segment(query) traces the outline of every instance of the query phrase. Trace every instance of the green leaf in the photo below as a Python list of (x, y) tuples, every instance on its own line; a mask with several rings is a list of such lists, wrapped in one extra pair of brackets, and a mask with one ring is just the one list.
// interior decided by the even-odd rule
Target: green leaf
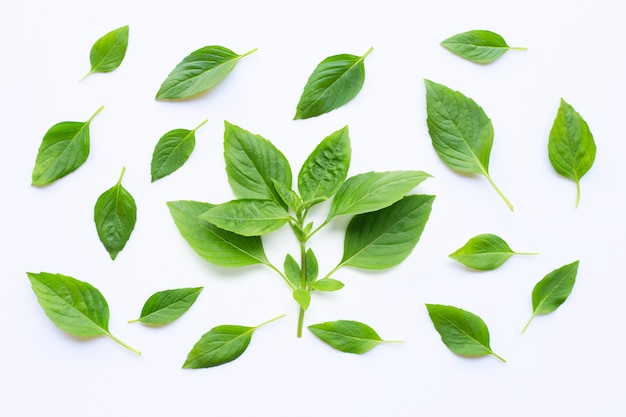
[(308, 157), (304, 163), (298, 175), (298, 187), (300, 194), (305, 202), (311, 202), (309, 206), (322, 202), (333, 196), (341, 187), (347, 176), (351, 158), (351, 149), (347, 126), (329, 135), (323, 140)]
[(63, 177), (79, 168), (87, 159), (90, 149), (90, 134), (89, 129), (90, 123), (103, 108), (102, 106), (85, 122), (61, 122), (51, 127), (46, 133), (39, 148), (32, 174), (32, 185), (37, 186), (47, 185)]
[(220, 46), (207, 46), (193, 52), (183, 59), (172, 71), (163, 82), (156, 96), (156, 100), (167, 99), (181, 99), (191, 97), (197, 95), (206, 91), (213, 87), (226, 77), (234, 68), (240, 59), (256, 51), (256, 48), (244, 54), (239, 55), (224, 47)]
[(128, 322), (141, 322), (154, 325), (161, 325), (170, 323), (181, 317), (195, 302), (203, 287), (185, 288), (160, 291), (150, 296), (143, 307), (139, 319), (131, 320)]
[(537, 253), (530, 253), (514, 252), (502, 238), (493, 234), (481, 234), (471, 238), (463, 247), (448, 256), (457, 261), (470, 268), (478, 270), (493, 270), (499, 267), (503, 264), (514, 254), (523, 255), (532, 255)]
[(389, 206), (402, 198), (420, 183), (431, 176), (423, 171), (391, 171), (389, 172), (371, 172), (357, 175), (348, 179), (339, 190), (332, 201), (327, 220), (343, 215), (350, 215), (372, 212)]
[(309, 78), (299, 101), (294, 119), (304, 119), (318, 116), (338, 108), (346, 104), (354, 98), (362, 88), (365, 77), (364, 59), (374, 48), (370, 48), (363, 56), (343, 54), (331, 56), (319, 63)]
[(160, 138), (154, 150), (151, 163), (151, 181), (153, 182), (174, 172), (182, 166), (188, 159), (195, 147), (195, 131), (207, 122), (205, 119), (202, 123), (192, 130), (180, 129), (175, 129), (168, 132)]
[(580, 200), (580, 179), (587, 173), (594, 163), (596, 152), (596, 146), (591, 132), (587, 124), (580, 114), (568, 103), (562, 99), (549, 136), (548, 149), (550, 162), (558, 174), (575, 181), (577, 190), (576, 207)]
[(427, 309), (434, 326), (437, 331), (441, 336), (443, 343), (453, 352), (460, 355), (471, 356), (482, 356), (490, 354), (504, 362), (505, 360), (493, 352), (490, 347), (490, 337), (488, 329), (484, 321), (479, 317), (467, 311), (456, 307), (450, 306), (431, 304), (426, 304)]
[(392, 343), (396, 341), (383, 341), (373, 328), (367, 325), (357, 321), (339, 320), (337, 321), (320, 323), (308, 326), (309, 330), (320, 339), (332, 347), (338, 350), (349, 353), (360, 354), (366, 353), (381, 343)]
[(284, 268), (285, 274), (287, 278), (293, 289), (301, 287), (301, 280), (302, 278), (301, 273), (301, 269), (299, 265), (295, 259), (289, 254), (287, 254), (284, 263)]
[(442, 161), (451, 168), (464, 173), (473, 173), (485, 176), (507, 205), (511, 211), (514, 208), (494, 183), (489, 173), (489, 161), (494, 135), (492, 123), (481, 107), (476, 104), (473, 100), (460, 93), (440, 84), (425, 79), (427, 108), (427, 125), (434, 149)]
[(167, 203), (171, 214), (182, 236), (196, 253), (209, 262), (224, 267), (241, 267), (256, 264), (267, 264), (268, 262), (260, 237), (245, 237), (222, 229), (197, 217), (215, 205), (207, 203), (192, 201), (171, 201)]
[(217, 366), (233, 361), (242, 355), (248, 347), (254, 332), (262, 326), (283, 317), (282, 315), (254, 327), (241, 326), (237, 325), (222, 325), (215, 327), (203, 335), (190, 351), (184, 364), (183, 368), (193, 369), (206, 368)]
[(538, 315), (551, 313), (564, 303), (571, 293), (576, 279), (579, 264), (579, 260), (575, 262), (565, 265), (551, 272), (535, 285), (532, 294), (533, 313), (530, 319), (522, 331), (522, 334), (526, 330), (533, 318)]
[(92, 47), (90, 53), (90, 59), (91, 69), (81, 80), (92, 74), (97, 72), (102, 73), (111, 72), (120, 66), (125, 56), (128, 44), (129, 34), (129, 26), (123, 26), (108, 33), (97, 40)]
[(137, 207), (134, 199), (130, 193), (122, 186), (122, 179), (126, 168), (124, 168), (116, 185), (101, 194), (96, 202), (94, 210), (94, 220), (99, 238), (108, 252), (113, 261), (118, 254), (123, 249), (130, 237), (136, 222)]
[(272, 179), (275, 190), (280, 197), (283, 203), (289, 208), (295, 211), (301, 204), (302, 202), (299, 196), (289, 187), (282, 183)]
[(106, 300), (98, 289), (87, 283), (65, 275), (44, 272), (38, 273), (26, 272), (39, 303), (50, 320), (60, 329), (75, 336), (86, 337), (105, 335), (135, 353), (140, 354), (140, 352), (125, 344), (110, 333), (108, 328), (109, 320), (109, 308)]
[(325, 278), (320, 280), (316, 281), (311, 284), (311, 288), (315, 290), (322, 291), (327, 291), (327, 292), (339, 290), (344, 287), (343, 283), (337, 280), (329, 278)]
[(310, 293), (308, 290), (301, 288), (296, 288), (293, 292), (293, 297), (297, 302), (302, 310), (305, 311), (307, 310), (310, 304), (310, 300), (311, 298)]
[(435, 196), (417, 195), (412, 195), (406, 197), (390, 206), (375, 212), (355, 216), (348, 225), (345, 237), (343, 258), (338, 266), (350, 266), (368, 269), (382, 269), (394, 266), (406, 259), (418, 242), (430, 214)]
[(257, 236), (269, 233), (280, 228), (290, 220), (289, 213), (281, 206), (270, 200), (240, 199), (214, 206), (198, 217), (203, 220), (207, 221), (223, 229), (245, 236)]
[(238, 198), (261, 199), (270, 199), (279, 204), (284, 204), (281, 197), (275, 189), (274, 181), (281, 182), (290, 189), (292, 182), (292, 173), (288, 160), (273, 144), (259, 135), (255, 135), (235, 125), (225, 122), (224, 145), (224, 153), (226, 164), (226, 170), (231, 188)]
[(526, 50), (526, 48), (518, 47), (509, 47), (501, 35), (487, 30), (473, 30), (457, 34), (441, 42), (441, 45), (456, 54), (468, 60), (476, 63), (485, 64), (493, 62), (509, 50)]
[(315, 254), (310, 247), (305, 254), (306, 266), (305, 270), (306, 282), (311, 283), (317, 279), (319, 271), (318, 261)]

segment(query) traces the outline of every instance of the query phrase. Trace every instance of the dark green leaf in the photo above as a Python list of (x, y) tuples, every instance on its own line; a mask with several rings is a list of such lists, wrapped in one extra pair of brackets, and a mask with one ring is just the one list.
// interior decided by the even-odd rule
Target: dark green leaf
[(456, 307), (432, 304), (426, 304), (427, 309), (434, 326), (437, 331), (441, 336), (443, 343), (453, 352), (460, 355), (473, 356), (482, 356), (490, 354), (505, 362), (504, 359), (493, 352), (490, 347), (490, 336), (487, 326), (481, 318), (469, 312)]
[(128, 321), (135, 322), (139, 321), (145, 323), (155, 325), (161, 325), (170, 323), (181, 317), (195, 302), (203, 287), (185, 288), (161, 291), (154, 294), (148, 298), (142, 309), (139, 319)]
[(327, 219), (343, 215), (369, 213), (389, 206), (402, 198), (420, 183), (431, 176), (421, 171), (392, 171), (390, 172), (371, 172), (357, 175), (346, 180), (333, 199)]
[(299, 101), (294, 119), (304, 119), (318, 116), (331, 111), (346, 104), (354, 98), (362, 88), (365, 79), (364, 58), (372, 51), (371, 47), (363, 56), (344, 54), (331, 56), (323, 60), (315, 69), (309, 78)]
[(91, 70), (82, 78), (84, 79), (89, 75), (97, 72), (104, 73), (113, 71), (120, 66), (125, 56), (128, 44), (129, 34), (129, 26), (123, 26), (108, 33), (103, 36), (94, 43), (90, 52), (90, 58)]
[(522, 334), (529, 325), (533, 318), (538, 315), (551, 313), (564, 303), (571, 293), (576, 279), (579, 263), (579, 261), (575, 261), (551, 272), (535, 285), (532, 294), (533, 313), (530, 319), (522, 331)]
[(298, 187), (302, 199), (306, 202), (312, 202), (309, 205), (317, 204), (331, 197), (340, 189), (346, 178), (351, 160), (351, 152), (350, 141), (347, 126), (330, 135), (321, 142), (309, 156), (303, 165), (298, 175)]
[(550, 162), (558, 174), (575, 181), (577, 190), (576, 207), (580, 200), (580, 180), (589, 170), (592, 166), (596, 155), (596, 146), (591, 132), (587, 124), (580, 114), (568, 103), (561, 99), (561, 103), (549, 136), (548, 149)]
[(61, 178), (74, 171), (86, 161), (90, 150), (90, 137), (89, 126), (94, 117), (103, 109), (103, 105), (85, 122), (61, 122), (51, 127), (44, 136), (38, 151), (35, 165), (32, 174), (32, 185), (37, 186), (45, 185), (53, 182)]
[(340, 266), (345, 265), (368, 269), (382, 269), (394, 266), (406, 259), (418, 242), (430, 214), (435, 196), (417, 195), (410, 195), (384, 209), (374, 212), (355, 216), (348, 225), (344, 243), (344, 251)]
[(332, 322), (326, 322), (309, 326), (308, 327), (313, 334), (332, 347), (338, 350), (349, 353), (360, 354), (368, 352), (380, 343), (391, 342), (382, 340), (378, 334), (369, 326), (361, 322), (345, 320), (339, 320)]
[(247, 237), (223, 230), (214, 225), (202, 220), (198, 216), (215, 206), (208, 203), (189, 201), (172, 201), (167, 203), (172, 216), (181, 234), (196, 253), (206, 260), (214, 264), (225, 267), (241, 267), (254, 264), (267, 264), (268, 262), (260, 237)]
[(109, 308), (106, 300), (97, 288), (90, 284), (65, 275), (48, 273), (33, 273), (27, 272), (33, 290), (37, 297), (39, 303), (46, 314), (54, 324), (62, 330), (76, 336), (89, 337), (105, 335), (135, 353), (141, 353), (125, 344), (110, 333), (108, 328), (109, 320)]
[(224, 145), (224, 154), (226, 162), (226, 170), (229, 182), (233, 191), (238, 198), (263, 199), (270, 199), (279, 204), (284, 204), (282, 199), (275, 189), (274, 181), (281, 182), (290, 189), (292, 182), (292, 173), (289, 163), (284, 155), (270, 142), (259, 135), (255, 135), (235, 125), (225, 122)]
[(293, 297), (297, 302), (302, 310), (305, 311), (307, 310), (310, 304), (310, 293), (308, 290), (301, 288), (296, 288), (293, 292)]
[(493, 62), (509, 50), (515, 49), (518, 50), (526, 50), (526, 48), (516, 47), (509, 47), (501, 35), (487, 30), (472, 30), (467, 32), (457, 34), (443, 41), (441, 45), (448, 49), (452, 52), (466, 59), (476, 63), (484, 64)]
[(235, 200), (215, 206), (199, 216), (201, 220), (207, 221), (223, 229), (245, 236), (259, 236), (277, 230), (290, 220), (289, 213), (281, 206), (270, 200), (240, 199)]
[(240, 59), (256, 51), (256, 48), (242, 55), (239, 55), (224, 47), (220, 46), (207, 46), (193, 52), (181, 61), (168, 76), (163, 82), (156, 96), (156, 100), (165, 99), (179, 99), (191, 97), (206, 91), (213, 87), (226, 77), (234, 68)]
[(491, 234), (482, 234), (471, 238), (465, 245), (453, 253), (448, 256), (470, 268), (478, 270), (493, 270), (499, 267), (503, 264), (514, 254), (523, 255), (531, 255), (535, 253), (514, 252), (504, 240), (498, 236)]
[(335, 291), (339, 290), (344, 287), (344, 283), (334, 279), (326, 278), (313, 282), (310, 287), (315, 290), (322, 291)]
[(481, 107), (472, 100), (461, 93), (439, 84), (425, 79), (427, 108), (427, 123), (433, 146), (440, 159), (451, 168), (464, 173), (473, 173), (485, 176), (507, 205), (513, 211), (512, 205), (495, 185), (489, 173), (489, 161), (494, 135), (492, 123)]
[(113, 261), (121, 250), (122, 250), (129, 239), (135, 225), (136, 221), (137, 208), (133, 197), (122, 185), (122, 180), (125, 169), (123, 169), (117, 184), (100, 195), (95, 205), (94, 212), (94, 220), (99, 237), (110, 256)]
[(153, 182), (172, 173), (181, 167), (188, 159), (195, 147), (195, 131), (208, 121), (205, 120), (193, 130), (179, 129), (172, 130), (168, 132), (160, 138), (154, 150), (151, 163), (151, 177)]

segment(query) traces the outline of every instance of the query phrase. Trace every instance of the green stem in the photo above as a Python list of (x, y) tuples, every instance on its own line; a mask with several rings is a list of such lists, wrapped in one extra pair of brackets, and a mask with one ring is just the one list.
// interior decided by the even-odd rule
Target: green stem
[(283, 314), (278, 316), (264, 322), (254, 327), (255, 330), (261, 327), (277, 320), (282, 318), (286, 316), (286, 314)]
[(93, 115), (87, 120), (86, 124), (88, 124), (103, 110), (104, 106), (105, 105), (101, 105)]
[(360, 58), (363, 60), (373, 51), (373, 47), (368, 48), (370, 49)]
[(196, 127), (191, 131), (195, 133), (198, 129), (208, 122), (208, 119), (205, 119), (204, 121), (200, 123), (197, 127)]
[(524, 333), (529, 326), (531, 322), (535, 316), (535, 314), (533, 314), (528, 321), (524, 327), (521, 332), (521, 334), (525, 334)]
[(253, 53), (259, 49), (255, 48), (239, 56), (240, 59)]
[[(306, 289), (306, 250), (304, 241), (300, 241), (301, 265), (301, 280), (300, 284), (301, 288)], [(299, 314), (297, 332), (297, 336), (298, 338), (302, 337), (302, 334), (304, 319), (305, 310), (300, 306), (299, 310)]]
[(406, 342), (402, 340), (383, 340), (382, 343), (399, 344), (403, 344)]
[(530, 256), (539, 255), (539, 252), (514, 252), (514, 254), (519, 255), (523, 255)]
[(496, 185), (488, 173), (484, 173), (485, 177), (487, 178), (489, 182), (496, 191), (504, 201), (507, 205), (510, 210), (513, 211), (514, 209), (513, 205), (511, 203)]
[(494, 352), (492, 351), (490, 351), (490, 353), (504, 363), (506, 363), (506, 360)]
[(526, 51), (529, 49), (526, 47), (510, 47), (507, 49), (511, 50), (515, 50)]
[(577, 179), (576, 184), (576, 188), (577, 192), (576, 197), (576, 207), (580, 206), (579, 205), (580, 199), (580, 194), (581, 192), (580, 187), (580, 183)]
[(125, 169), (127, 168), (123, 167), (121, 173), (121, 174), (118, 181), (117, 185), (120, 185), (122, 181), (125, 171)]
[(83, 77), (79, 79), (79, 82), (81, 82), (85, 79), (90, 75), (94, 73), (94, 70), (92, 69), (87, 73), (83, 76)]
[(274, 266), (272, 263), (268, 261), (269, 262), (264, 262), (265, 265), (277, 273), (287, 284), (292, 290), (295, 290), (296, 288), (288, 279), (284, 274), (284, 273)]
[(122, 346), (129, 350), (138, 355), (141, 355), (141, 352), (133, 348), (122, 341), (110, 333), (106, 333), (107, 336)]

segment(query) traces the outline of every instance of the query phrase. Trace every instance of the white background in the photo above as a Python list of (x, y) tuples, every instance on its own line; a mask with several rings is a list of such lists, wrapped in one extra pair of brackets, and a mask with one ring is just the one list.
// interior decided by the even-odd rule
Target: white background
[[(626, 252), (626, 198), (624, 192), (624, 95), (626, 91), (623, 12), (617, 1), (345, 1), (290, 2), (286, 1), (54, 1), (2, 0), (0, 7), (2, 190), (2, 243), (0, 309), (0, 416), (222, 415), (315, 416), (325, 415), (450, 416), (462, 414), (492, 416), (624, 416), (626, 408), (623, 258)], [(312, 149), (329, 133), (349, 124), (353, 153), (350, 175), (373, 170), (418, 169), (434, 175), (415, 190), (437, 196), (431, 217), (413, 254), (397, 268), (376, 272), (346, 269), (335, 275), (347, 285), (341, 292), (314, 296), (305, 324), (341, 319), (359, 320), (373, 326), (384, 339), (404, 339), (402, 345), (382, 345), (361, 357), (333, 350), (305, 330), (304, 338), (296, 339), (297, 307), (283, 281), (263, 266), (229, 270), (210, 265), (195, 254), (178, 233), (164, 202), (186, 198), (217, 203), (233, 198), (227, 183), (222, 152), (224, 119), (270, 140), (290, 159), (295, 174)], [(493, 121), (495, 132), (490, 169), (494, 180), (516, 207), (511, 213), (483, 177), (462, 176), (448, 169), (434, 153), (426, 127), (424, 77), (448, 86), (476, 99)], [(93, 284), (107, 297), (111, 311), (110, 332), (143, 352), (140, 358), (106, 338), (79, 340), (57, 329), (40, 309), (25, 272), (59, 272)], [(374, 46), (366, 61), (366, 81), (360, 94), (345, 107), (313, 119), (293, 122), (295, 107), (309, 74), (324, 57), (341, 53), (361, 55)], [(257, 47), (222, 83), (207, 94), (185, 102), (157, 102), (153, 99), (163, 79), (186, 54), (206, 45), (223, 45), (240, 54)], [(575, 184), (555, 174), (547, 158), (547, 137), (562, 97), (583, 115), (593, 132), (598, 150), (595, 165), (582, 180), (581, 204), (575, 208)], [(86, 121), (100, 105), (106, 106), (91, 124), (91, 154), (82, 168), (48, 187), (30, 187), (30, 178), (38, 147), (47, 129), (61, 120)], [(508, 360), (505, 364), (492, 357), (469, 359), (452, 354), (442, 343), (427, 314), (424, 303), (450, 304), (480, 315), (490, 328), (492, 349)], [(93, 222), (93, 206), (98, 196), (115, 183), (125, 165), (124, 185), (138, 202), (138, 223), (125, 249), (112, 262), (98, 239)], [(219, 324), (255, 325), (284, 313), (288, 316), (257, 331), (248, 350), (237, 361), (213, 369), (185, 370), (180, 368), (189, 350), (204, 332)], [(478, 273), (464, 268), (446, 256), (478, 233), (498, 233), (517, 251), (540, 251), (537, 257), (514, 257), (497, 271)], [(473, 28), (500, 32), (511, 46), (526, 46), (528, 51), (510, 51), (494, 64), (483, 66), (465, 61), (438, 45), (444, 38)], [(125, 322), (137, 317), (146, 298), (158, 290), (202, 285), (204, 289), (194, 307), (175, 323), (158, 329)], [(197, 147), (185, 166), (170, 176), (150, 184), (150, 161), (155, 142), (169, 129), (194, 127), (206, 118), (210, 121), (197, 132)], [(578, 278), (571, 297), (554, 314), (537, 317), (523, 336), (519, 333), (531, 313), (531, 290), (551, 270), (580, 259)], [(116, 71), (79, 80), (89, 69), (89, 49), (101, 35), (122, 25), (130, 25), (130, 42), (125, 60)], [(344, 219), (312, 240), (323, 273), (333, 267), (341, 257)], [(279, 267), (286, 252), (296, 253), (296, 245), (286, 229), (264, 240), (270, 259)]]

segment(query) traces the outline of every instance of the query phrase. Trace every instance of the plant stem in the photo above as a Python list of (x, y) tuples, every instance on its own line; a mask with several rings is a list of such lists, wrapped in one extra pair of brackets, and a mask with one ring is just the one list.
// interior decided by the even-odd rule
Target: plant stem
[(535, 316), (535, 314), (533, 314), (528, 321), (524, 327), (521, 332), (521, 334), (525, 334), (524, 333), (528, 327)]
[(104, 106), (105, 105), (101, 105), (91, 117), (87, 120), (86, 124), (88, 124), (103, 110)]
[(492, 350), (490, 353), (501, 361), (505, 363), (506, 363), (506, 360), (494, 352)]
[(529, 49), (526, 47), (510, 47), (507, 49), (514, 50), (526, 51)]
[(580, 199), (580, 183), (577, 179), (576, 184), (576, 188), (577, 192), (576, 197), (576, 207), (578, 207)]
[(255, 330), (261, 327), (277, 320), (282, 318), (286, 316), (286, 314), (283, 314), (278, 316), (264, 322), (254, 327)]
[(122, 346), (129, 350), (138, 355), (141, 355), (141, 352), (133, 348), (122, 341), (110, 333), (107, 333), (107, 336)]
[(202, 122), (196, 127), (191, 131), (194, 132), (195, 132), (206, 123), (208, 122), (208, 119), (206, 119)]
[(512, 212), (514, 209), (513, 205), (511, 203), (496, 185), (489, 174), (485, 173), (485, 177), (487, 178), (489, 182), (496, 191), (504, 201)]
[[(301, 278), (300, 287), (306, 290), (306, 250), (304, 241), (300, 242), (301, 266)], [(299, 310), (299, 314), (297, 332), (297, 336), (298, 338), (302, 337), (302, 333), (305, 310), (300, 306)]]
[(257, 48), (255, 48), (239, 56), (239, 58), (242, 58), (255, 52), (256, 50), (257, 52)]

